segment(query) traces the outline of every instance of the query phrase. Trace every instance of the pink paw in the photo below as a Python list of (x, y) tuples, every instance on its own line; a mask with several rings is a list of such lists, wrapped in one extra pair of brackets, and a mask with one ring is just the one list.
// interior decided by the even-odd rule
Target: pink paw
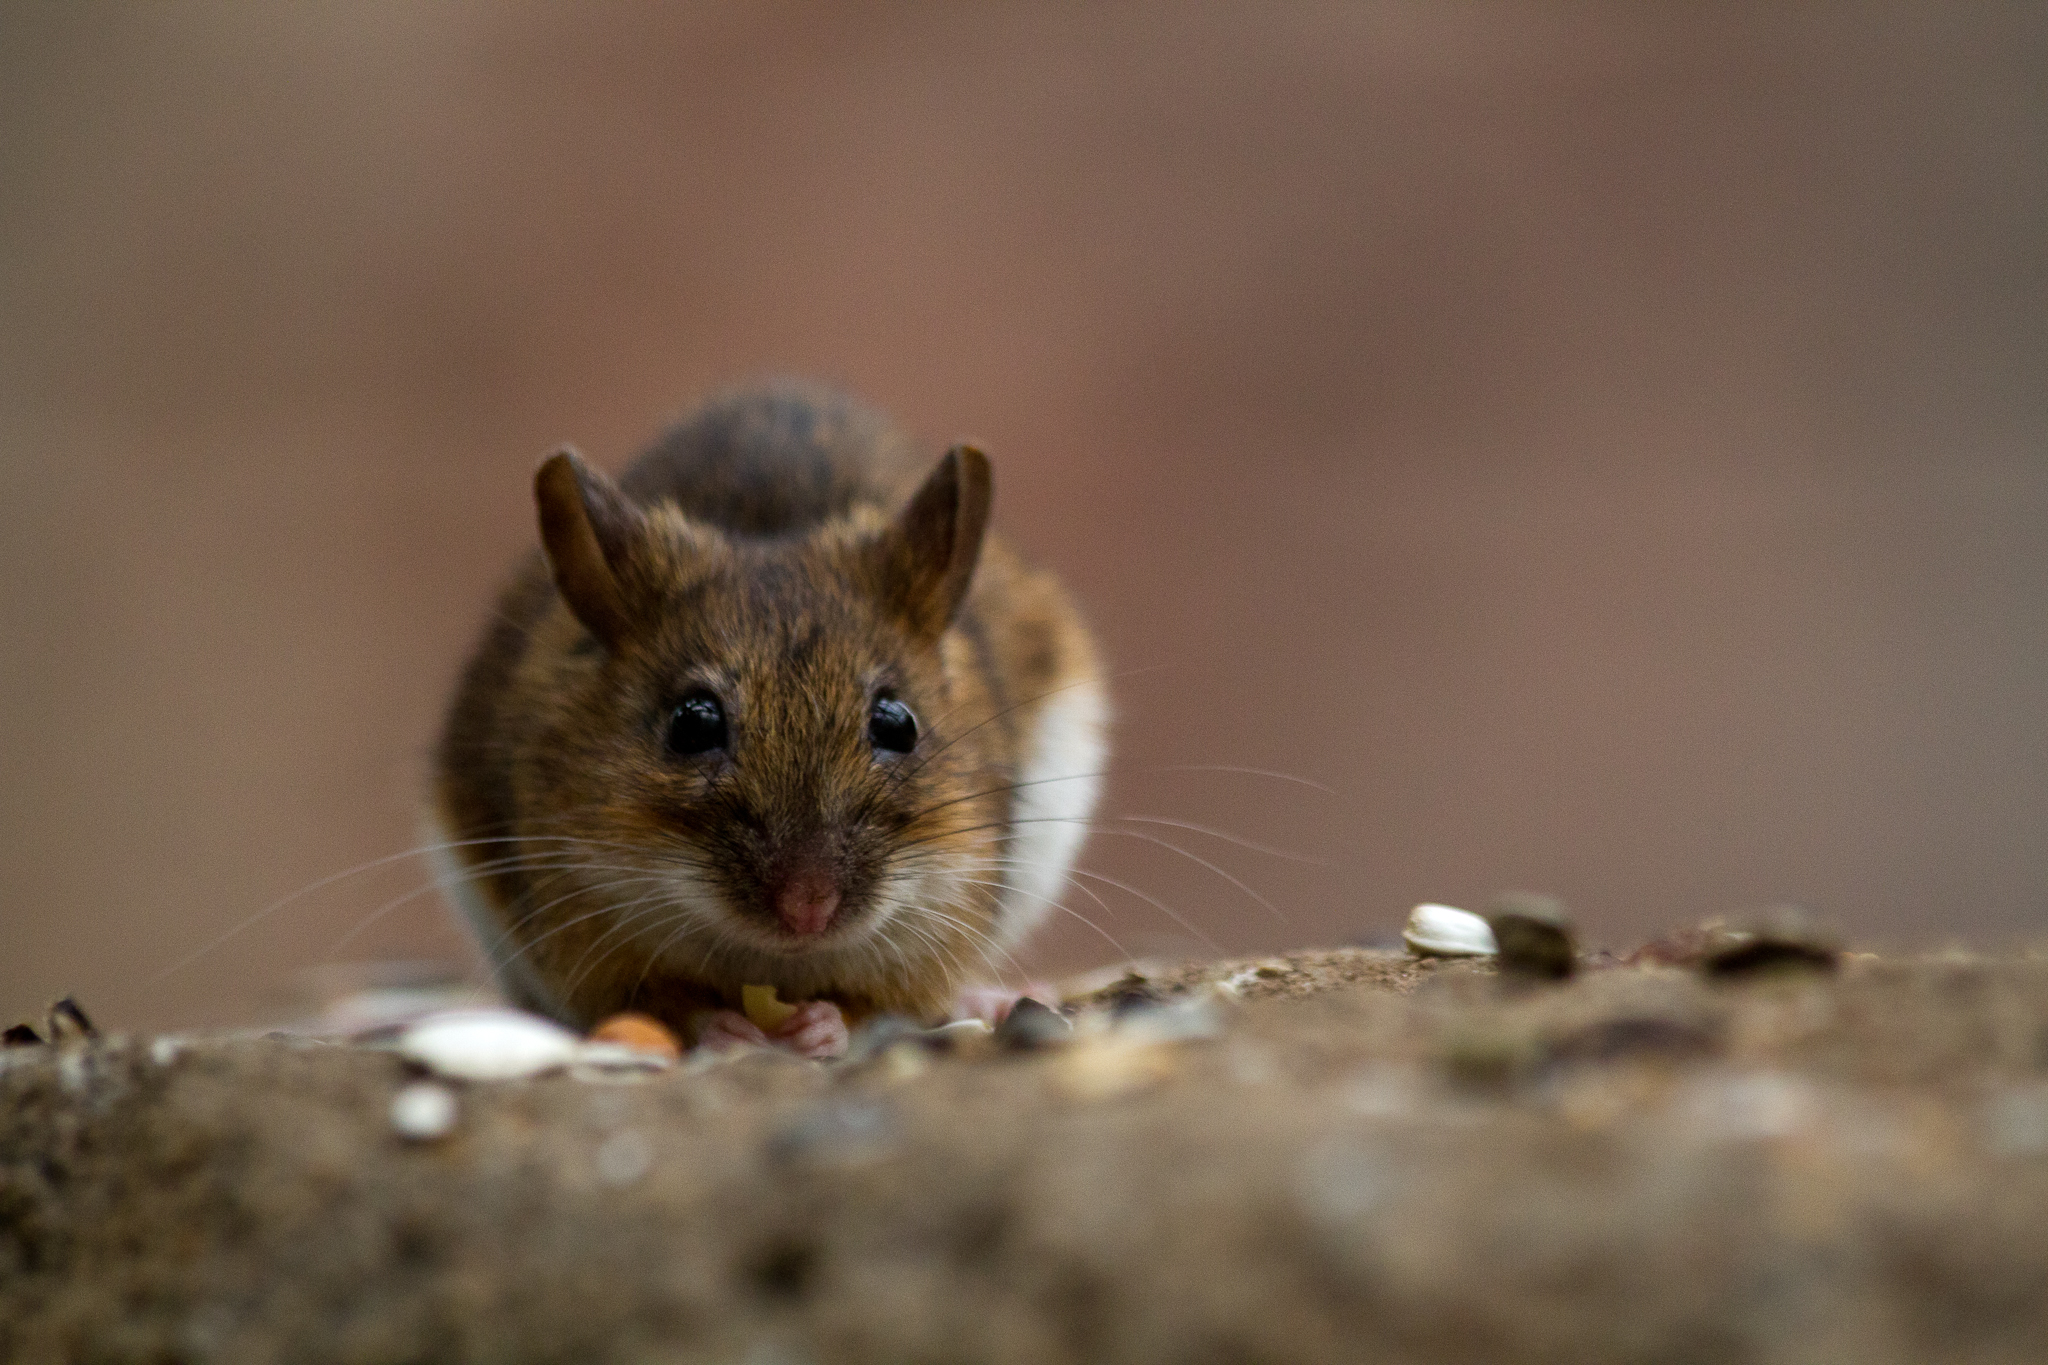
[(995, 986), (971, 986), (963, 988), (956, 997), (951, 1017), (955, 1019), (980, 1019), (992, 1026), (1001, 1022), (1020, 999), (1028, 997), (1057, 1008), (1058, 994), (1048, 985), (1041, 983), (1029, 983), (1022, 991)]
[(806, 1058), (823, 1059), (838, 1057), (847, 1051), (849, 1032), (839, 1006), (829, 1001), (819, 1000), (800, 1005), (792, 1015), (767, 1035), (777, 1043)]
[(698, 1027), (696, 1046), (715, 1052), (719, 1052), (742, 1046), (771, 1046), (770, 1038), (739, 1011), (721, 1010), (702, 1016)]
[(765, 1032), (738, 1011), (722, 1010), (701, 1016), (696, 1045), (715, 1052), (743, 1046), (767, 1047), (779, 1046), (808, 1059), (824, 1059), (842, 1056), (848, 1047), (849, 1031), (838, 1005), (828, 1001), (812, 1001), (799, 1006), (783, 1023)]

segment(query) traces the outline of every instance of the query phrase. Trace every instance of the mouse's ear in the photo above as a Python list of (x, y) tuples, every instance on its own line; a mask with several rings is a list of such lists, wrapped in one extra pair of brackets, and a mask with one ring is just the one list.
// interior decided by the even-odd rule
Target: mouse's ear
[(892, 606), (918, 637), (934, 640), (946, 630), (966, 593), (979, 557), (989, 516), (992, 488), (989, 460), (980, 450), (962, 444), (949, 451), (898, 515), (877, 543), (885, 592)]
[(607, 647), (615, 647), (626, 637), (631, 620), (624, 576), (629, 554), (646, 532), (645, 516), (609, 478), (586, 463), (573, 449), (565, 447), (544, 461), (534, 478), (541, 536), (557, 587), (574, 615)]

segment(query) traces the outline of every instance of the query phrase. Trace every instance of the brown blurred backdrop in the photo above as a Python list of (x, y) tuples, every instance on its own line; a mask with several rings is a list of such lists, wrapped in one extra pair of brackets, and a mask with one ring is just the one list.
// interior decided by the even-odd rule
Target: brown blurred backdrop
[[(1874, 943), (2011, 942), (2048, 927), (2048, 542), (2048, 9), (2038, 6), (1245, 5), (85, 4), (15, 0), (0, 10), (0, 715), (0, 1016), (72, 990), (118, 1025), (252, 1019), (277, 1011), (277, 987), (321, 960), (456, 954), (462, 946), (426, 895), (339, 941), (424, 876), (411, 862), (322, 887), (162, 980), (160, 970), (297, 887), (410, 845), (426, 745), (496, 583), (532, 537), (529, 471), (562, 439), (615, 468), (695, 393), (765, 371), (839, 380), (936, 441), (971, 434), (997, 458), (999, 526), (1088, 602), (1123, 678), (1114, 810), (1204, 823), (1328, 860), (1298, 865), (1189, 833), (1185, 844), (1265, 895), (1276, 914), (1193, 862), (1127, 837), (1097, 839), (1088, 865), (1149, 891), (1224, 949), (1253, 950), (1388, 934), (1417, 899), (1476, 902), (1508, 886), (1557, 892), (1608, 943), (1747, 903), (1802, 900)], [(1155, 908), (1107, 889), (1108, 912), (1076, 900), (1130, 951), (1203, 950)], [(1087, 964), (1113, 951), (1072, 921), (1040, 944), (1041, 966)], [(1261, 767), (1327, 784), (1312, 787), (1176, 765)]]

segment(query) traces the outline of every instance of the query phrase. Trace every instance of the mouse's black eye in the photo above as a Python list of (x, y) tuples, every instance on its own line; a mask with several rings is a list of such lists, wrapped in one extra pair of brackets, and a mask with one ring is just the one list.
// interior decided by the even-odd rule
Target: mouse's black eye
[(868, 734), (871, 742), (876, 748), (906, 754), (915, 746), (918, 731), (916, 720), (907, 706), (893, 697), (884, 696), (876, 699), (872, 706), (868, 726)]
[(670, 714), (665, 735), (665, 747), (674, 756), (694, 756), (725, 748), (728, 742), (728, 729), (723, 709), (717, 698), (709, 692), (700, 690), (685, 696)]

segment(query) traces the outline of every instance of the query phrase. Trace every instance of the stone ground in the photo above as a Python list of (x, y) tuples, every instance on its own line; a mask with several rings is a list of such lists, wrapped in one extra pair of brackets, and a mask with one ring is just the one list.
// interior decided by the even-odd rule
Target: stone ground
[(1097, 993), (1075, 1043), (1029, 1052), (902, 1042), (859, 1061), (818, 1065), (760, 1053), (649, 1072), (587, 1072), (460, 1087), (453, 1131), (421, 1141), (394, 1132), (392, 1098), (416, 1076), (388, 1050), (271, 1038), (77, 1041), (0, 1051), (0, 1360), (11, 1362), (889, 1362), (1795, 1362), (2048, 1361), (2048, 960), (1849, 957), (1839, 971), (1711, 981), (1676, 966), (1604, 966), (1558, 986), (1516, 986), (1479, 967), (1354, 949), (1148, 972)]

